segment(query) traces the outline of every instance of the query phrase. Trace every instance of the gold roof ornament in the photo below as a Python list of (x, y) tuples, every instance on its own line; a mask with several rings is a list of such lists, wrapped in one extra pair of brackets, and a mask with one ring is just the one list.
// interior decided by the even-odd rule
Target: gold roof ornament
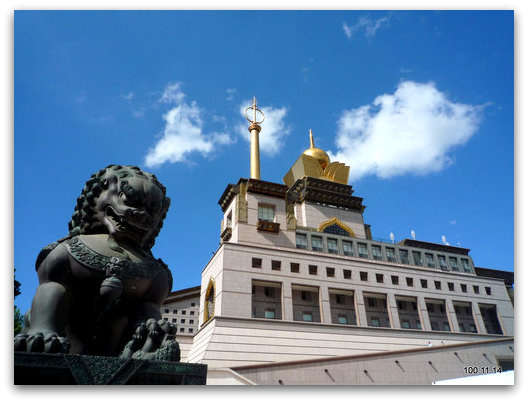
[(348, 180), (350, 167), (337, 161), (331, 162), (327, 153), (322, 149), (315, 147), (314, 142), (313, 133), (311, 129), (309, 130), (310, 138), (310, 148), (304, 151), (284, 177), (283, 182), (288, 186), (292, 186), (297, 180), (307, 176), (331, 181), (342, 184), (348, 184)]
[(320, 164), (323, 169), (323, 170), (327, 167), (330, 162), (330, 159), (327, 153), (323, 150), (314, 146), (314, 139), (312, 129), (309, 130), (310, 140), (310, 148), (304, 151), (303, 154), (315, 158)]
[[(261, 130), (260, 124), (264, 121), (265, 117), (262, 111), (257, 108), (257, 102), (255, 97), (253, 97), (252, 105), (244, 110), (244, 115), (251, 124), (248, 128), (251, 136), (250, 143), (251, 143), (250, 160), (250, 178), (255, 179), (260, 179), (260, 161), (259, 138), (259, 134)], [(248, 111), (252, 111), (252, 115), (251, 113), (248, 117)], [(257, 111), (261, 115), (257, 117)]]

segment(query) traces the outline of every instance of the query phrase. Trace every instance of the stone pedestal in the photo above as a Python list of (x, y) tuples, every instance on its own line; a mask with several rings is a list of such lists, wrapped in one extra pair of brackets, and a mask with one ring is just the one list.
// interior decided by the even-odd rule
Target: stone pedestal
[(199, 364), (178, 363), (163, 361), (124, 359), (113, 357), (34, 353), (14, 352), (14, 384), (19, 385), (70, 385), (74, 384), (83, 385), (206, 385), (207, 365)]

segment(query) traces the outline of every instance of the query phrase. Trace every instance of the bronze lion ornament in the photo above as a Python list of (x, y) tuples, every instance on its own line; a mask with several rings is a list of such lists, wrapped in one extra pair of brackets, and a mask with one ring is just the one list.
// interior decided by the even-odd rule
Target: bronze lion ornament
[(91, 176), (78, 199), (69, 227), (69, 235), (43, 248), (36, 261), (39, 284), (26, 319), (25, 329), (15, 339), (15, 351), (79, 354), (179, 361), (180, 350), (175, 338), (175, 326), (161, 319), (160, 306), (172, 288), (172, 277), (168, 268), (161, 260), (153, 257), (151, 249), (160, 230), (170, 204), (165, 188), (153, 175), (133, 166), (111, 165)]

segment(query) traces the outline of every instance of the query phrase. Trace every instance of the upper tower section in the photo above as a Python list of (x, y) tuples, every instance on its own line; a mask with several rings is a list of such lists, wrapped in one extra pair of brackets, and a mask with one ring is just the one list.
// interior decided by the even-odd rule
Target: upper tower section
[(315, 147), (313, 134), (310, 128), (310, 148), (304, 151), (283, 178), (283, 182), (290, 188), (296, 181), (305, 177), (310, 177), (334, 182), (347, 185), (350, 168), (344, 164), (336, 161), (331, 162), (327, 153), (322, 149)]

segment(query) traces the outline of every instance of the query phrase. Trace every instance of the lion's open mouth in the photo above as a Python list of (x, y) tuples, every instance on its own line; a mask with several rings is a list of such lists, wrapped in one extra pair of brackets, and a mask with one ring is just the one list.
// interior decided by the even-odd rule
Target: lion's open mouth
[(143, 239), (149, 232), (149, 228), (144, 228), (144, 225), (138, 222), (136, 223), (133, 218), (133, 214), (131, 210), (126, 210), (126, 214), (121, 214), (117, 213), (113, 207), (107, 205), (105, 212), (106, 217), (110, 219), (114, 227), (119, 233), (132, 235), (135, 238), (139, 239)]

